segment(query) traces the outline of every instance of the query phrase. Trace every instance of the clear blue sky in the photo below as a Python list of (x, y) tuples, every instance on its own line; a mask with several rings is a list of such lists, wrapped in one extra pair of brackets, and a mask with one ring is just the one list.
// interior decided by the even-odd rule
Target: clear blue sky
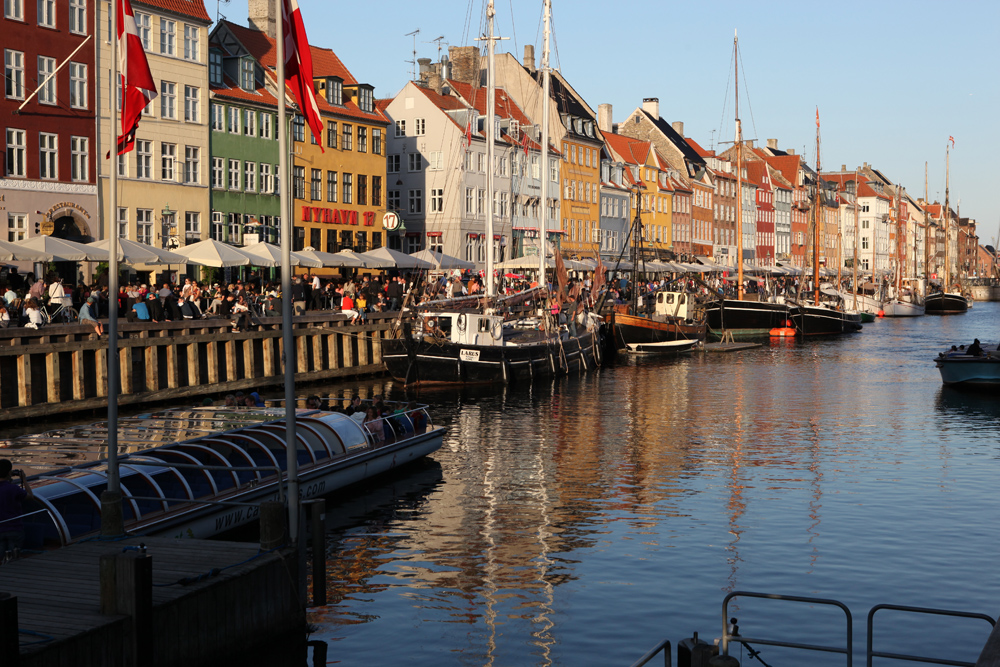
[[(1000, 155), (1000, 91), (1000, 2), (989, 0), (861, 2), (633, 2), (625, 6), (606, 0), (553, 0), (554, 46), (552, 62), (595, 110), (599, 103), (612, 103), (615, 122), (627, 116), (646, 97), (658, 97), (664, 119), (685, 122), (685, 132), (707, 148), (718, 139), (733, 140), (732, 44), (734, 28), (739, 30), (742, 63), (740, 103), (746, 138), (778, 138), (780, 147), (805, 152), (811, 166), (815, 159), (815, 109), (820, 107), (823, 169), (853, 168), (867, 161), (914, 196), (924, 196), (924, 163), (928, 162), (929, 198), (945, 199), (945, 148), (949, 135), (956, 139), (951, 162), (951, 202), (961, 201), (961, 215), (978, 219), (980, 241), (992, 244), (1000, 223), (1000, 204), (990, 159)], [(298, 0), (312, 44), (332, 48), (360, 81), (375, 85), (377, 97), (393, 97), (410, 78), (414, 41), (405, 34), (417, 29), (417, 57), (437, 58), (436, 37), (443, 36), (446, 45), (472, 45), (485, 26), (485, 0), (372, 0), (368, 1)], [(525, 44), (536, 44), (536, 60), (541, 58), (541, 0), (495, 0), (498, 35), (511, 38), (498, 48), (521, 56)], [(218, 8), (232, 21), (246, 23), (246, 0), (234, 0)]]

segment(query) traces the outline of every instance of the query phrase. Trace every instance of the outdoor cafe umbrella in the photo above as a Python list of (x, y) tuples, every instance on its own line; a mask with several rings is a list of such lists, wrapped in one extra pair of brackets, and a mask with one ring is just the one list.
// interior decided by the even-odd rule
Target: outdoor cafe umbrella
[[(186, 257), (142, 243), (120, 238), (118, 242), (118, 257), (119, 261), (132, 265), (140, 264), (159, 265), (184, 264), (188, 261)], [(105, 239), (85, 245), (108, 252), (109, 240)]]
[(474, 270), (477, 266), (472, 262), (466, 261), (456, 257), (426, 249), (409, 254), (410, 256), (433, 264), (433, 268), (440, 270)]
[[(239, 248), (241, 252), (251, 256), (253, 266), (264, 267), (276, 267), (281, 265), (282, 261), (281, 248), (263, 241)], [(319, 268), (323, 266), (322, 262), (317, 259), (302, 256), (297, 252), (292, 252), (290, 258), (292, 266), (306, 266), (312, 268)]]
[(21, 247), (13, 243), (0, 240), (0, 261), (20, 261), (47, 262), (53, 259), (52, 255), (44, 252)]
[(428, 261), (385, 247), (382, 247), (360, 254), (360, 257), (373, 268), (383, 268), (396, 267), (402, 269), (431, 269), (435, 268), (434, 264)]
[(384, 260), (378, 260), (366, 257), (362, 254), (356, 253), (348, 249), (344, 249), (334, 254), (334, 257), (343, 258), (347, 261), (357, 262), (357, 264), (345, 264), (345, 266), (356, 266), (366, 268), (388, 268), (394, 265)]
[[(339, 253), (331, 253), (307, 249), (292, 253), (306, 260), (312, 260), (318, 262), (318, 266), (327, 267), (360, 267), (364, 265), (362, 261)], [(304, 263), (303, 266), (308, 266)]]
[(51, 256), (52, 261), (67, 261), (71, 262), (94, 261), (106, 261), (110, 258), (108, 251), (88, 245), (74, 242), (46, 235), (40, 235), (12, 244), (23, 249), (38, 251)]
[(210, 238), (184, 247), (177, 250), (177, 254), (184, 256), (189, 263), (219, 268), (223, 267), (242, 266), (252, 264), (254, 258), (235, 247)]

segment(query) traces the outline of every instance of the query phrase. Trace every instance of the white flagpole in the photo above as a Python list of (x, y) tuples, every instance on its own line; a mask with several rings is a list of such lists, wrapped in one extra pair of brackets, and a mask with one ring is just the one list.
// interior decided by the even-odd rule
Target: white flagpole
[(277, 5), (276, 41), (277, 71), (277, 85), (279, 148), (279, 196), (281, 220), (281, 269), (283, 358), (285, 398), (287, 485), (289, 520), (289, 536), (291, 544), (296, 544), (298, 533), (299, 497), (297, 466), (297, 443), (295, 427), (296, 414), (295, 375), (296, 354), (292, 315), (291, 249), (293, 228), (288, 201), (288, 188), (289, 178), (287, 140), (284, 35), (284, 0), (273, 0)]

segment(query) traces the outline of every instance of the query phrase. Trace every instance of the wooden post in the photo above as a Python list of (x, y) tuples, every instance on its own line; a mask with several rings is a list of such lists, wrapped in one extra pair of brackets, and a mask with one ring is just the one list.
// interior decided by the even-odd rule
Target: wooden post
[(335, 369), (340, 368), (339, 351), (340, 336), (336, 333), (327, 334), (328, 362), (327, 369)]
[(21, 406), (28, 406), (32, 404), (31, 377), (30, 353), (24, 352), (18, 357), (17, 362), (18, 388), (19, 386), (18, 403)]
[(219, 372), (218, 353), (217, 342), (210, 339), (206, 344), (206, 356), (208, 384), (212, 385), (219, 383)]
[(141, 552), (134, 552), (105, 554), (100, 557), (100, 613), (108, 615), (124, 615), (130, 617), (131, 636), (126, 639), (126, 661), (134, 665), (152, 665), (155, 638), (153, 633), (152, 558), (145, 554), (145, 546)]
[(20, 648), (19, 641), (17, 598), (7, 593), (0, 593), (0, 655), (4, 656), (3, 664), (12, 667), (17, 667), (19, 663)]
[(225, 342), (226, 366), (226, 381), (231, 382), (237, 379), (236, 341), (230, 336)]
[(367, 366), (370, 362), (370, 356), (368, 347), (369, 341), (369, 332), (365, 331), (359, 331), (357, 339), (359, 355), (359, 366)]
[(266, 377), (277, 374), (275, 367), (275, 338), (272, 336), (268, 336), (262, 339), (263, 376)]
[(200, 368), (199, 343), (195, 342), (187, 344), (187, 386), (199, 386), (201, 383)]
[(100, 397), (108, 396), (108, 372), (107, 347), (95, 350), (96, 389), (96, 395)]
[(243, 340), (244, 378), (252, 379), (256, 377), (254, 339), (248, 337)]
[(145, 363), (146, 387), (147, 391), (154, 392), (159, 389), (158, 347), (151, 341), (150, 341), (144, 351)]
[(350, 368), (354, 366), (354, 343), (350, 335), (343, 335), (341, 339), (344, 353), (344, 366)]
[(294, 338), (295, 344), (296, 372), (300, 373), (304, 373), (308, 371), (308, 360), (306, 342), (303, 336), (298, 336)]
[(311, 514), (311, 526), (312, 538), (311, 542), (312, 558), (313, 606), (325, 606), (327, 602), (326, 571), (325, 499), (316, 499), (309, 502)]
[(386, 329), (372, 330), (372, 336), (373, 356), (372, 363), (377, 364), (382, 364), (382, 339), (385, 337)]
[(130, 394), (134, 393), (132, 365), (132, 360), (133, 348), (126, 346), (119, 349), (120, 381), (120, 394)]
[(179, 343), (173, 342), (166, 346), (167, 376), (167, 388), (172, 389), (179, 387), (178, 350)]
[(84, 369), (84, 351), (78, 349), (71, 352), (72, 366), (72, 392), (74, 400), (82, 400), (85, 396)]
[(61, 399), (60, 392), (60, 379), (59, 356), (59, 352), (50, 352), (45, 355), (46, 363), (46, 381), (47, 403), (59, 404)]
[(313, 351), (313, 359), (312, 370), (325, 370), (324, 365), (324, 360), (322, 350), (323, 336), (317, 332), (311, 336)]

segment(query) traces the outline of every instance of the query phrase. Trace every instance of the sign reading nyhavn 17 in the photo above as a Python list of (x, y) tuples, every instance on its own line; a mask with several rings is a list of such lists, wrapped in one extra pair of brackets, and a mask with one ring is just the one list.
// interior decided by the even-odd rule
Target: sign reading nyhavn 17
[[(346, 209), (334, 209), (322, 207), (301, 206), (302, 222), (312, 222), (334, 224), (352, 225), (356, 226), (359, 225), (359, 220), (358, 211)], [(376, 216), (374, 212), (369, 211), (362, 212), (363, 226), (374, 226)]]

